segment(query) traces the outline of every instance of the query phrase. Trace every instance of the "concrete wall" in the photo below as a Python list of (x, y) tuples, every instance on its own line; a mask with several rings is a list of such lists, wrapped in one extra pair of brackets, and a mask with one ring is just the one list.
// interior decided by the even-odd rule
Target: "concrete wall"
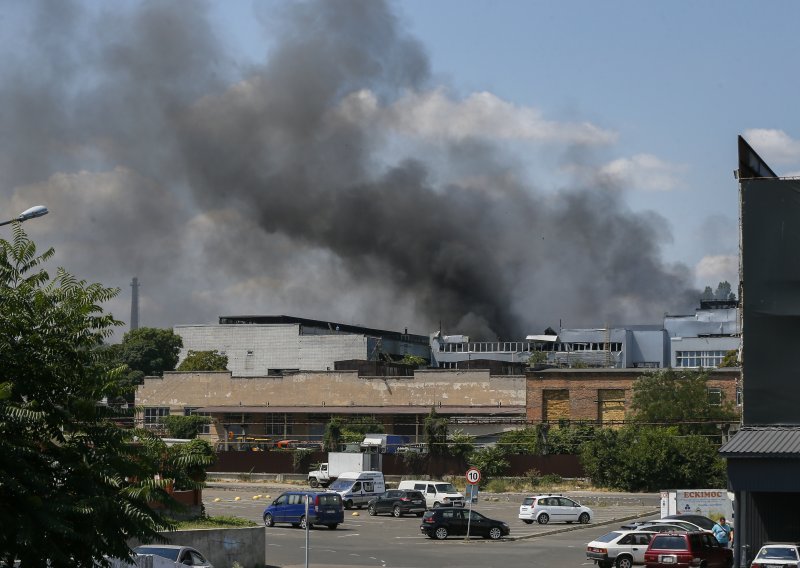
[[(231, 567), (235, 561), (245, 568), (262, 568), (265, 564), (266, 545), (265, 530), (263, 526), (245, 528), (184, 530), (160, 533), (167, 539), (169, 544), (193, 547), (206, 557), (214, 566), (222, 568)], [(131, 547), (138, 546), (139, 542), (131, 542)]]
[(484, 370), (417, 371), (413, 377), (359, 377), (356, 371), (297, 372), (285, 376), (244, 378), (231, 376), (231, 372), (165, 372), (163, 377), (148, 377), (136, 390), (136, 406), (169, 406), (172, 414), (183, 414), (184, 407), (220, 406), (238, 405), (247, 406), (344, 406), (357, 405), (374, 406), (405, 405), (428, 406), (440, 403), (444, 405), (485, 406), (523, 406), (525, 402), (525, 376), (491, 376)]

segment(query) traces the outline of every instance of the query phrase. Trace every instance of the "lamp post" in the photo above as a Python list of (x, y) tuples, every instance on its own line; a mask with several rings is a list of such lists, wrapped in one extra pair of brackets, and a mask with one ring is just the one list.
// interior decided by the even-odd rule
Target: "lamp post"
[(28, 220), (48, 214), (48, 210), (45, 206), (39, 205), (30, 208), (24, 211), (17, 217), (6, 221), (0, 222), (0, 226), (9, 224), (15, 222), (19, 222), (21, 223)]

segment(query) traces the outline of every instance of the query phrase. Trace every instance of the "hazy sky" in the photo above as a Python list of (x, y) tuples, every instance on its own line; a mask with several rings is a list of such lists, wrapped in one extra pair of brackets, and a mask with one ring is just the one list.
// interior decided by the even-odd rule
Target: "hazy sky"
[(140, 325), (155, 326), (214, 322), (220, 314), (285, 314), (428, 334), (438, 328), (482, 338), (540, 333), (546, 326), (582, 327), (659, 322), (664, 313), (691, 313), (703, 286), (738, 281), (736, 135), (742, 134), (779, 175), (800, 175), (800, 115), (787, 105), (800, 90), (800, 76), (790, 64), (800, 47), (795, 28), (800, 6), (794, 2), (563, 2), (450, 0), (274, 2), (261, 1), (35, 2), (9, 0), (0, 7), (0, 32), (5, 39), (0, 66), (0, 198), (4, 220), (37, 203), (48, 206), (51, 214), (24, 225), (40, 248), (56, 248), (56, 263), (81, 278), (122, 289), (107, 308), (126, 323), (130, 317), (130, 278), (140, 279)]

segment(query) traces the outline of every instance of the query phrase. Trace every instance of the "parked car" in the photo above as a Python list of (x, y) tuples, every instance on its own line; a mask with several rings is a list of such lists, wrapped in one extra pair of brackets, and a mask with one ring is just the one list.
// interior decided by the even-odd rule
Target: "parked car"
[[(263, 512), (263, 522), (266, 527), (271, 527), (278, 523), (288, 523), (296, 527), (306, 528), (306, 522), (311, 528), (315, 525), (324, 525), (331, 529), (335, 529), (344, 519), (344, 508), (342, 500), (339, 494), (331, 492), (289, 491), (282, 494), (271, 503)], [(308, 519), (306, 519), (306, 498), (308, 498)]]
[(551, 522), (571, 522), (589, 523), (593, 515), (592, 510), (569, 498), (554, 494), (525, 497), (519, 509), (518, 517), (528, 525), (535, 521), (542, 525)]
[(638, 530), (624, 530), (622, 531), (613, 531), (601, 536), (587, 544), (587, 558), (594, 561), (601, 568), (611, 568), (615, 563), (618, 568), (630, 568), (635, 564), (644, 564), (644, 556), (648, 546), (655, 533)]
[(415, 514), (418, 516), (422, 516), (426, 509), (426, 503), (424, 495), (420, 491), (414, 490), (402, 490), (399, 489), (387, 491), (381, 495), (370, 500), (367, 507), (369, 514), (373, 516), (382, 513), (390, 513), (395, 517), (399, 517), (405, 514)]
[(761, 547), (751, 564), (749, 568), (791, 567), (800, 567), (800, 544), (796, 543), (771, 543)]
[(480, 513), (461, 507), (443, 506), (425, 512), (419, 530), (428, 537), (442, 540), (450, 536), (459, 536), (467, 534), (468, 526), (470, 536), (479, 536), (495, 540), (510, 534), (510, 529), (507, 523), (486, 517)]
[(464, 497), (451, 483), (442, 481), (420, 480), (401, 480), (398, 486), (399, 489), (411, 489), (421, 491), (425, 497), (427, 508), (436, 508), (442, 505), (447, 506), (464, 506)]
[(688, 521), (686, 521), (675, 519), (656, 519), (642, 523), (637, 529), (639, 530), (650, 530), (656, 532), (683, 531), (705, 531), (697, 525)]
[(645, 554), (645, 564), (647, 568), (687, 568), (691, 566), (703, 566), (707, 568), (731, 568), (733, 564), (733, 557), (732, 550), (719, 544), (711, 532), (694, 531), (681, 533), (659, 533), (653, 537)]
[(689, 513), (691, 514), (678, 514), (662, 517), (662, 520), (678, 520), (691, 523), (697, 526), (699, 529), (704, 530), (711, 531), (716, 522), (708, 517), (702, 515)]
[(213, 565), (198, 551), (192, 547), (176, 545), (144, 545), (133, 548), (133, 552), (142, 555), (152, 555), (157, 556), (171, 560), (180, 565), (193, 566), (207, 568), (213, 568)]

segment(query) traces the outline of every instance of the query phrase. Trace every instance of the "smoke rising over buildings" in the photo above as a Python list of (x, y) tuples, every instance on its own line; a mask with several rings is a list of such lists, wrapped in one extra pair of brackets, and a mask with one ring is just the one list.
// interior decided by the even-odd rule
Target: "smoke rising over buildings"
[[(271, 48), (261, 63), (240, 63), (231, 58), (201, 2), (148, 2), (99, 12), (65, 2), (41, 3), (26, 14), (24, 46), (0, 64), (0, 186), (6, 211), (41, 202), (52, 211), (46, 222), (25, 226), (40, 247), (55, 246), (58, 263), (78, 276), (124, 290), (111, 309), (120, 320), (128, 310), (127, 283), (136, 274), (145, 285), (140, 296), (141, 326), (163, 326), (214, 321), (217, 315), (238, 313), (287, 314), (427, 333), (437, 328), (484, 337), (520, 337), (563, 322), (568, 326), (658, 322), (664, 313), (691, 309), (698, 296), (686, 267), (664, 263), (661, 246), (670, 236), (665, 220), (655, 213), (634, 212), (625, 205), (623, 189), (587, 165), (593, 149), (613, 142), (615, 134), (584, 122), (557, 123), (484, 92), (459, 98), (433, 78), (424, 47), (408, 34), (388, 4), (370, 0), (286, 4), (281, 18), (264, 24)], [(564, 163), (580, 165), (572, 183), (540, 188), (508, 145), (514, 141), (561, 148)]]

